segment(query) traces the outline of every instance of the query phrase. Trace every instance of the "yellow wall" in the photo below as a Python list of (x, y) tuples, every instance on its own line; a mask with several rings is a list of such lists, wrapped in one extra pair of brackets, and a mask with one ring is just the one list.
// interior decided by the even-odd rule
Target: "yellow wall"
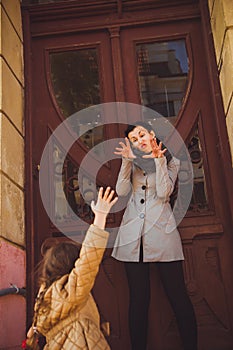
[[(20, 0), (0, 0), (0, 264), (1, 268), (0, 275), (0, 289), (4, 289), (10, 287), (10, 283), (16, 284), (19, 287), (25, 287), (25, 273), (26, 269), (25, 258), (24, 191), (24, 119), (23, 112), (24, 96), (23, 51), (22, 24), (21, 17)], [(16, 295), (0, 296), (0, 313), (1, 317), (0, 332), (0, 349), (18, 349), (21, 341), (24, 337), (26, 312), (25, 300), (22, 296)]]
[(221, 87), (227, 127), (232, 157), (232, 163), (233, 161), (233, 0), (209, 0), (209, 5), (211, 20), (211, 25), (213, 36), (216, 54), (217, 63), (218, 67), (220, 82)]

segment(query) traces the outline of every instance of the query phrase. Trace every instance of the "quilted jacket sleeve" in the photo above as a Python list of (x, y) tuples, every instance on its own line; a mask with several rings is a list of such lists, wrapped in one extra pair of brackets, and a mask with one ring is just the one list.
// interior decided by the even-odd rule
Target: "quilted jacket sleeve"
[(119, 173), (116, 185), (116, 191), (119, 197), (120, 196), (126, 196), (130, 191), (132, 187), (131, 182), (131, 181), (132, 161), (128, 159), (124, 158), (122, 158), (122, 164)]
[(161, 157), (163, 158), (155, 158), (156, 170), (156, 190), (158, 197), (159, 197), (165, 200), (165, 201), (168, 200), (173, 191), (178, 173), (180, 162), (179, 160), (173, 157), (167, 165), (167, 162), (166, 157)]
[[(64, 276), (54, 283), (54, 293), (60, 296), (64, 301), (64, 303), (70, 304), (77, 307), (77, 305), (81, 307), (85, 303), (94, 284), (96, 276), (98, 272), (99, 268), (106, 246), (108, 239), (109, 234), (108, 232), (97, 227), (98, 226), (91, 225), (88, 230), (85, 238), (83, 242), (81, 250), (79, 259), (75, 262), (75, 266), (69, 275)], [(54, 300), (53, 296), (50, 297)]]

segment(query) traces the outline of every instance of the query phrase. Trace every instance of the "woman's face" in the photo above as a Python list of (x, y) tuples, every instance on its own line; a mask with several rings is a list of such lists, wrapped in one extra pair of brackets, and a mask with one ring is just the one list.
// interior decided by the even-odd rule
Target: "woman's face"
[(148, 153), (152, 151), (151, 142), (155, 135), (153, 131), (151, 130), (150, 132), (142, 126), (136, 126), (130, 133), (129, 131), (128, 137), (133, 147), (143, 152)]

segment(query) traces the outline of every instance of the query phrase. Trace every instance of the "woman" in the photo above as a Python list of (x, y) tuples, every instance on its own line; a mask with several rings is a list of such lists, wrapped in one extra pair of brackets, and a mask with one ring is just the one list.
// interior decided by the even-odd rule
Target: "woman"
[(156, 263), (164, 289), (174, 311), (183, 344), (185, 350), (197, 350), (197, 326), (194, 311), (186, 290), (182, 267), (183, 253), (181, 241), (169, 201), (176, 182), (179, 166), (179, 161), (171, 156), (161, 142), (157, 143), (154, 132), (151, 126), (144, 122), (136, 122), (135, 125), (129, 125), (125, 133), (125, 143), (120, 141), (120, 147), (116, 148), (115, 154), (122, 156), (122, 163), (116, 186), (117, 196), (125, 196), (131, 193), (119, 230), (115, 243), (112, 256), (118, 260), (124, 261), (129, 285), (130, 298), (129, 313), (129, 322), (132, 350), (146, 350), (147, 338), (148, 316), (150, 294), (149, 263)]
[(117, 197), (113, 199), (114, 191), (108, 187), (104, 193), (102, 187), (99, 192), (97, 203), (92, 202), (91, 207), (95, 215), (94, 221), (87, 232), (86, 236), (81, 249), (77, 244), (68, 242), (61, 242), (56, 245), (49, 248), (44, 257), (41, 266), (42, 267), (40, 279), (41, 284), (34, 310), (34, 317), (32, 326), (28, 332), (26, 342), (24, 342), (24, 348), (29, 349), (36, 349), (39, 347), (37, 343), (37, 333), (41, 334), (46, 337), (46, 344), (44, 349), (59, 350), (66, 350), (70, 349), (75, 350), (111, 350), (100, 329), (100, 318), (98, 310), (94, 300), (90, 292), (94, 284), (105, 249), (109, 234), (104, 230), (108, 213), (117, 200)]

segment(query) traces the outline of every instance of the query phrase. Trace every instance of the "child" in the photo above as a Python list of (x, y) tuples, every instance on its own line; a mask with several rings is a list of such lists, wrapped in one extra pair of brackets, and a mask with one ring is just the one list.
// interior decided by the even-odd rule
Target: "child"
[(46, 344), (44, 349), (59, 350), (91, 349), (100, 350), (110, 349), (100, 329), (100, 317), (94, 300), (90, 292), (94, 284), (105, 249), (108, 239), (108, 233), (104, 230), (106, 222), (106, 218), (111, 208), (117, 202), (117, 197), (113, 199), (114, 192), (109, 186), (103, 194), (103, 188), (100, 188), (98, 195), (97, 203), (91, 202), (91, 208), (95, 215), (94, 222), (89, 228), (80, 250), (78, 245), (74, 243), (62, 242), (48, 249), (42, 261), (42, 274), (40, 280), (41, 284), (34, 309), (34, 317), (32, 326), (28, 331), (26, 343), (26, 349), (35, 349), (39, 348), (36, 334), (43, 334), (46, 338)]

